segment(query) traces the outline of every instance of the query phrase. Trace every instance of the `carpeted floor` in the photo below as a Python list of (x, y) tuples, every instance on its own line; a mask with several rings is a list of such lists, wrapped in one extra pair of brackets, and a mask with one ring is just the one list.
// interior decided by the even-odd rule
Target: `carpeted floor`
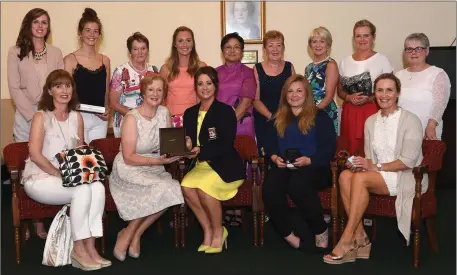
[[(374, 243), (370, 260), (359, 260), (355, 263), (336, 266), (327, 265), (322, 262), (322, 255), (308, 252), (300, 252), (289, 247), (274, 231), (270, 223), (266, 223), (266, 245), (262, 248), (252, 248), (252, 227), (248, 226), (246, 233), (240, 228), (229, 228), (228, 250), (216, 255), (206, 255), (195, 251), (201, 241), (201, 231), (197, 225), (190, 223), (187, 235), (187, 246), (183, 249), (174, 249), (172, 231), (169, 225), (169, 215), (162, 218), (163, 234), (159, 236), (156, 226), (152, 226), (143, 236), (140, 259), (127, 258), (124, 263), (113, 259), (112, 252), (117, 232), (125, 225), (114, 213), (110, 213), (106, 249), (106, 257), (113, 261), (113, 266), (94, 272), (106, 274), (235, 274), (320, 274), (403, 274), (456, 274), (456, 200), (455, 189), (437, 190), (438, 204), (437, 226), (440, 253), (434, 254), (430, 251), (425, 231), (421, 243), (421, 266), (418, 270), (412, 267), (413, 252), (411, 247), (406, 247), (396, 228), (396, 220), (387, 218), (377, 218), (377, 239)], [(26, 244), (22, 251), (22, 261), (20, 265), (15, 264), (12, 221), (10, 203), (10, 186), (4, 186), (2, 200), (2, 262), (1, 270), (2, 274), (67, 274), (81, 274), (81, 271), (69, 266), (57, 268), (41, 266), (43, 246), (45, 241), (33, 236)]]

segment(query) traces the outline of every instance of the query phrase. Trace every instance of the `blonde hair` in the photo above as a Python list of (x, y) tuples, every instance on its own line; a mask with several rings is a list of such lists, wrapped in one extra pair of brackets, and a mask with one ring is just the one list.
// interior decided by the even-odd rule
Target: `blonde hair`
[(329, 48), (332, 46), (332, 42), (333, 42), (331, 33), (330, 32), (327, 28), (320, 26), (314, 29), (313, 29), (308, 38), (308, 45), (310, 46), (312, 41), (314, 37), (323, 38), (327, 44)]
[(278, 110), (275, 115), (275, 126), (278, 133), (280, 137), (284, 137), (285, 131), (288, 126), (295, 118), (295, 117), (287, 100), (287, 95), (289, 90), (292, 83), (299, 82), (303, 83), (305, 90), (305, 100), (302, 105), (302, 109), (297, 117), (298, 121), (298, 127), (303, 134), (307, 134), (310, 129), (314, 126), (315, 122), (315, 118), (317, 114), (318, 110), (314, 102), (312, 90), (307, 80), (304, 76), (299, 74), (296, 74), (289, 77), (286, 81), (282, 89), (280, 97), (280, 101), (279, 105)]
[(355, 36), (355, 31), (357, 28), (364, 27), (368, 27), (372, 36), (375, 37), (376, 33), (376, 28), (374, 24), (373, 24), (369, 21), (365, 19), (363, 19), (357, 22), (356, 22), (353, 28), (353, 36)]
[(282, 40), (283, 46), (284, 47), (285, 47), (285, 43), (284, 36), (280, 31), (275, 30), (271, 30), (266, 33), (265, 34), (263, 40), (263, 47), (265, 48), (268, 41), (269, 40)]

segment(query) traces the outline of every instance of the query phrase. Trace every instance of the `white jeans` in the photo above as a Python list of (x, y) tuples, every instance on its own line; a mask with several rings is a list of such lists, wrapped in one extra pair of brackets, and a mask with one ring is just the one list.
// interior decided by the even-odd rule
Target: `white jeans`
[(102, 138), (106, 138), (107, 134), (108, 125), (108, 121), (105, 121), (96, 116), (95, 114), (83, 112), (80, 112), (84, 122), (84, 138), (86, 143), (88, 144), (93, 140)]
[(92, 237), (99, 237), (103, 236), (102, 216), (104, 211), (105, 199), (105, 192), (104, 185), (100, 182), (94, 182), (90, 184), (80, 185), (76, 187), (63, 187), (61, 178), (49, 175), (35, 180), (29, 180), (24, 183), (24, 189), (28, 196), (34, 200), (41, 203), (51, 205), (62, 205), (70, 203), (70, 217), (73, 240), (75, 241), (85, 239)]
[(113, 124), (113, 133), (115, 138), (119, 138), (121, 135), (121, 128), (119, 127), (115, 127)]

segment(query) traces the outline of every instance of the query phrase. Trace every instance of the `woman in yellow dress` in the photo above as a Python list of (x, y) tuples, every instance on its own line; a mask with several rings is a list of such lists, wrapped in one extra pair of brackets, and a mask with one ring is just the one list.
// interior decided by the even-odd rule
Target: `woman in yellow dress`
[(198, 70), (194, 79), (194, 85), (200, 103), (187, 109), (184, 114), (184, 124), (188, 149), (195, 153), (192, 162), (196, 164), (186, 175), (182, 182), (182, 189), (186, 202), (196, 216), (204, 232), (203, 242), (198, 249), (199, 252), (212, 253), (218, 253), (222, 251), (223, 243), (227, 249), (227, 240), (228, 232), (222, 225), (222, 210), (221, 201), (229, 200), (237, 194), (238, 188), (244, 181), (245, 173), (243, 162), (234, 147), (234, 142), (237, 129), (237, 122), (235, 112), (232, 107), (216, 100), (219, 82), (217, 72), (213, 67), (205, 66)]

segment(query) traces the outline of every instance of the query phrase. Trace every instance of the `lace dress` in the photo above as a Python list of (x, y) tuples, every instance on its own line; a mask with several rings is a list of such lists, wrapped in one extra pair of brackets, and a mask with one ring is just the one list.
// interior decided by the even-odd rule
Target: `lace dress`
[[(110, 185), (110, 190), (117, 207), (120, 217), (126, 221), (141, 218), (158, 212), (171, 206), (184, 203), (184, 201), (179, 182), (173, 179), (171, 175), (165, 171), (164, 165), (140, 166), (127, 165), (124, 161), (121, 147), (119, 152), (114, 161), (113, 165), (113, 169), (109, 179)], [(136, 120), (136, 124), (138, 131), (138, 135), (136, 147), (136, 153), (142, 156), (149, 157), (159, 157), (159, 128), (163, 128), (167, 127), (167, 120), (170, 114), (165, 106), (159, 106), (155, 117), (150, 120), (145, 119), (136, 109), (131, 110), (127, 115), (133, 115)]]
[[(398, 125), (401, 113), (400, 107), (398, 110), (386, 117), (381, 116), (380, 110), (377, 115), (374, 130), (374, 136), (372, 144), (374, 152), (379, 163), (387, 163), (391, 162), (395, 160), (395, 151)], [(398, 177), (397, 172), (390, 172), (382, 171), (380, 172), (386, 183), (388, 189), (391, 196), (397, 196), (397, 181)]]
[(410, 72), (406, 69), (397, 72), (396, 75), (400, 80), (402, 85), (398, 105), (404, 109), (409, 111), (418, 116), (421, 121), (423, 127), (424, 133), (429, 119), (433, 119), (438, 122), (438, 126), (436, 128), (436, 135), (438, 139), (441, 139), (443, 124), (442, 117), (449, 100), (451, 84), (448, 75), (440, 68), (433, 66), (431, 66), (420, 72)]

